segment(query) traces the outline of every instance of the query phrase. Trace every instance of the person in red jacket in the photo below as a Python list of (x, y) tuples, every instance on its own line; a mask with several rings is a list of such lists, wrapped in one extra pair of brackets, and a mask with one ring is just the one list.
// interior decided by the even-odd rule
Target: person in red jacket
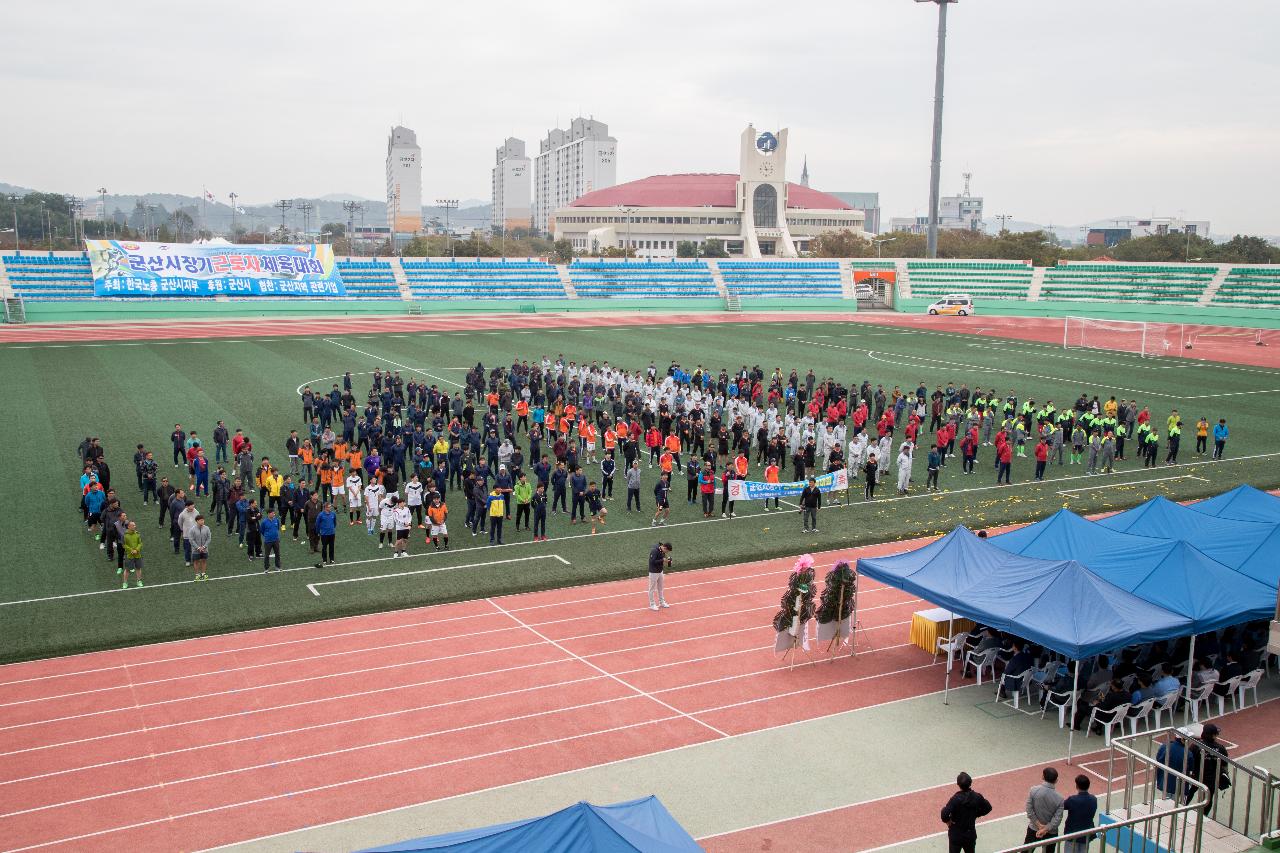
[(649, 458), (648, 467), (652, 468), (654, 463), (659, 457), (660, 449), (662, 442), (662, 435), (656, 426), (652, 426), (645, 434), (645, 444), (649, 451)]
[(997, 451), (998, 464), (997, 468), (998, 474), (997, 479), (997, 483), (1011, 484), (1011, 464), (1013, 456), (1013, 447), (1012, 443), (1006, 440), (1003, 444), (998, 444)]
[(1037, 444), (1034, 450), (1036, 462), (1034, 479), (1037, 481), (1043, 481), (1047, 462), (1049, 449), (1047, 440), (1042, 437)]

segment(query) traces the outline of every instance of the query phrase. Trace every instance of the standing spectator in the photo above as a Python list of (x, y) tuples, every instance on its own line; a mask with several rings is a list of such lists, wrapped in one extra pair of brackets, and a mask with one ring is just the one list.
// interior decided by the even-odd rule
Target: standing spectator
[[(547, 541), (546, 530), (547, 500), (545, 485), (540, 482), (534, 492), (531, 501), (533, 516), (533, 541)], [(447, 550), (447, 535), (445, 539)]]
[[(502, 545), (502, 529), (505, 516), (506, 497), (496, 486), (489, 493), (484, 506), (484, 514), (488, 517), (489, 527), (489, 544), (495, 544)], [(575, 495), (575, 508), (577, 500)], [(585, 512), (585, 499), (584, 501), (584, 514)]]
[[(1042, 772), (1042, 782), (1029, 790), (1025, 809), (1028, 825), (1023, 844), (1031, 844), (1056, 835), (1063, 816), (1063, 798), (1056, 790), (1055, 786), (1058, 776), (1057, 770), (1052, 767), (1045, 767)], [(1056, 845), (1047, 841), (1042, 848), (1045, 853), (1054, 853)]]
[(177, 525), (182, 544), (182, 550), (184, 558), (184, 565), (188, 567), (192, 566), (192, 550), (190, 535), (196, 524), (196, 519), (199, 515), (192, 499), (184, 499), (184, 506), (177, 517)]
[(285, 447), (290, 465), (289, 473), (292, 477), (300, 474), (299, 454), (301, 446), (297, 430), (292, 429), (285, 443)]
[(186, 447), (187, 435), (182, 429), (180, 424), (175, 424), (174, 429), (170, 436), (173, 454), (173, 467), (179, 467), (185, 463), (186, 459), (185, 455)]
[(143, 444), (138, 444), (133, 458), (139, 491), (144, 492), (142, 463), (147, 458), (147, 453)]
[(670, 552), (674, 549), (670, 542), (658, 542), (650, 551), (648, 563), (648, 597), (650, 609), (654, 611), (669, 607), (664, 595), (664, 577), (666, 569), (671, 566)]
[(927, 456), (927, 470), (926, 491), (932, 490), (939, 491), (939, 473), (942, 466), (942, 459), (940, 450), (936, 444), (933, 444)]
[(960, 772), (955, 780), (959, 791), (952, 796), (941, 811), (941, 819), (948, 827), (949, 853), (975, 853), (976, 836), (976, 820), (990, 813), (992, 809), (990, 802), (979, 793), (972, 790), (972, 779), (968, 773)]
[(196, 581), (208, 581), (207, 563), (212, 534), (211, 528), (207, 526), (203, 515), (196, 514), (194, 524), (189, 533), (188, 541), (190, 545), (193, 567)]
[(1008, 441), (998, 446), (997, 453), (997, 485), (1002, 484), (1011, 485), (1011, 464), (1013, 456), (1013, 446)]
[(822, 492), (816, 485), (816, 478), (810, 477), (807, 482), (799, 497), (802, 517), (802, 533), (818, 533), (817, 522), (818, 511), (822, 503)]
[(869, 455), (864, 467), (865, 482), (864, 489), (864, 500), (873, 500), (879, 471), (879, 464), (876, 455), (873, 453)]
[(1229, 782), (1226, 775), (1226, 766), (1222, 760), (1228, 757), (1228, 749), (1218, 738), (1221, 729), (1215, 724), (1211, 723), (1204, 726), (1199, 741), (1192, 744), (1190, 751), (1189, 766), (1197, 771), (1199, 780), (1207, 788), (1207, 797), (1204, 808), (1206, 814), (1211, 814), (1216, 793), (1227, 785), (1223, 782)]
[(244, 544), (243, 538), (247, 537), (248, 543), (248, 556), (251, 561), (263, 556), (261, 525), (263, 517), (261, 509), (256, 500), (250, 497), (247, 501), (244, 517), (241, 527), (242, 545)]
[(269, 573), (272, 555), (274, 554), (275, 562), (275, 567), (278, 571), (280, 567), (280, 529), (281, 525), (274, 508), (269, 508), (266, 517), (261, 519), (259, 525), (262, 545), (261, 550), (264, 568), (264, 573)]
[(670, 514), (669, 495), (670, 483), (669, 476), (665, 473), (660, 476), (654, 488), (656, 510), (650, 526), (664, 526)]
[[(434, 546), (437, 551), (442, 549), (442, 539), (444, 551), (449, 549), (449, 538), (447, 528), (448, 507), (438, 493), (433, 496), (431, 505), (427, 508), (427, 516), (430, 523), (429, 531), (429, 540)], [(544, 519), (545, 517), (545, 497), (544, 499)]]
[(1213, 427), (1214, 448), (1212, 459), (1221, 459), (1224, 455), (1226, 442), (1229, 436), (1229, 429), (1225, 419), (1220, 419), (1217, 425)]
[(332, 504), (325, 504), (322, 510), (316, 517), (314, 527), (319, 536), (321, 544), (321, 561), (315, 565), (319, 567), (326, 564), (331, 565), (335, 564), (335, 546), (337, 522), (337, 517)]
[[(1064, 801), (1063, 806), (1066, 817), (1063, 827), (1063, 834), (1092, 829), (1097, 811), (1097, 797), (1089, 793), (1090, 781), (1088, 775), (1080, 774), (1075, 778), (1076, 792)], [(1066, 846), (1067, 853), (1085, 853), (1092, 838), (1086, 837), (1067, 841)]]
[(149, 498), (159, 503), (157, 480), (158, 466), (151, 451), (147, 451), (144, 458), (139, 465), (142, 488), (143, 506), (149, 505)]
[(143, 584), (142, 579), (143, 560), (142, 555), (142, 540), (135, 522), (130, 521), (124, 536), (122, 548), (125, 558), (122, 589), (128, 589), (130, 571), (135, 575), (136, 587), (140, 588)]
[(212, 434), (212, 438), (215, 446), (215, 464), (219, 462), (229, 462), (227, 445), (229, 437), (229, 433), (222, 420), (218, 420)]
[(640, 502), (641, 472), (639, 459), (634, 459), (627, 470), (625, 476), (627, 492), (627, 502), (626, 509), (630, 513), (634, 501), (636, 511), (642, 511)]
[(413, 514), (406, 502), (396, 502), (393, 512), (393, 516), (395, 531), (395, 536), (393, 548), (393, 558), (408, 557), (407, 553), (410, 535), (413, 528)]
[(513, 489), (513, 497), (516, 505), (515, 524), (515, 530), (519, 532), (522, 518), (526, 530), (530, 529), (530, 521), (533, 487), (529, 482), (526, 474), (521, 473)]
[(186, 506), (185, 493), (180, 489), (173, 492), (168, 502), (168, 512), (170, 520), (169, 530), (175, 555), (181, 551), (181, 529), (179, 523), (179, 518)]

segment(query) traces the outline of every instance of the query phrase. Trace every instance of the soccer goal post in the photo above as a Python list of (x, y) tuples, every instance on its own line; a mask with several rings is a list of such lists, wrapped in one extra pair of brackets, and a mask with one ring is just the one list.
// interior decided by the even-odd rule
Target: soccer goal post
[(1084, 348), (1134, 353), (1144, 356), (1161, 354), (1152, 347), (1149, 338), (1149, 324), (1142, 321), (1112, 320), (1069, 316), (1064, 319), (1063, 344), (1064, 349)]

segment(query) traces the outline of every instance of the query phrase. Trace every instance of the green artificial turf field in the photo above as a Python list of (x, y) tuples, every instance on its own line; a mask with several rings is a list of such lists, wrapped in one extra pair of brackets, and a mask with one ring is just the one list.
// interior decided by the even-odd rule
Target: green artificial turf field
[[(336, 566), (316, 569), (304, 545), (283, 539), (285, 571), (266, 577), (219, 528), (211, 551), (209, 583), (195, 584), (156, 523), (156, 508), (141, 508), (130, 457), (139, 441), (155, 451), (163, 473), (172, 470), (167, 438), (175, 421), (208, 437), (218, 418), (252, 437), (257, 455), (281, 460), (289, 429), (301, 427), (300, 384), (324, 385), (347, 370), (363, 375), (378, 365), (453, 387), (478, 360), (489, 366), (563, 353), (567, 360), (605, 360), (632, 370), (671, 360), (732, 370), (742, 364), (814, 371), (846, 382), (909, 386), (965, 382), (1068, 405), (1081, 393), (1124, 396), (1149, 405), (1163, 436), (1165, 416), (1176, 406), (1186, 420), (1180, 466), (1144, 470), (1132, 455), (1110, 476), (1086, 476), (1081, 467), (1051, 465), (1046, 483), (1030, 483), (1033, 459), (1015, 459), (1013, 487), (996, 487), (991, 448), (981, 448), (976, 474), (962, 476), (958, 457), (944, 469), (941, 494), (922, 493), (924, 452), (917, 454), (914, 492), (895, 498), (892, 483), (882, 485), (878, 501), (822, 510), (819, 535), (802, 535), (797, 511), (765, 512), (760, 504), (740, 502), (735, 520), (703, 520), (699, 509), (685, 505), (683, 476), (674, 482), (671, 521), (659, 535), (674, 543), (677, 570), (944, 532), (958, 524), (980, 527), (1032, 520), (1065, 506), (1082, 513), (1125, 508), (1157, 494), (1182, 499), (1213, 494), (1247, 481), (1262, 488), (1280, 486), (1280, 445), (1274, 429), (1280, 410), (1280, 371), (1080, 350), (1024, 342), (855, 324), (794, 323), (689, 325), (371, 335), (340, 337), (41, 345), (0, 347), (0, 371), (5, 387), (0, 455), (0, 525), (4, 538), (0, 599), (5, 661), (642, 575), (648, 550), (658, 534), (649, 529), (654, 474), (645, 469), (644, 515), (624, 513), (625, 488), (618, 491), (605, 530), (595, 536), (559, 515), (549, 516), (549, 542), (535, 544), (508, 523), (506, 547), (490, 547), (464, 530), (464, 503), (451, 492), (453, 551), (437, 555), (415, 534), (411, 560), (392, 560), (361, 527), (339, 526)], [(101, 438), (127, 513), (143, 522), (146, 588), (120, 591), (115, 571), (80, 522), (76, 447), (87, 434)], [(1232, 431), (1225, 462), (1194, 457), (1194, 420), (1227, 417)], [(368, 388), (368, 376), (356, 375), (357, 400)]]

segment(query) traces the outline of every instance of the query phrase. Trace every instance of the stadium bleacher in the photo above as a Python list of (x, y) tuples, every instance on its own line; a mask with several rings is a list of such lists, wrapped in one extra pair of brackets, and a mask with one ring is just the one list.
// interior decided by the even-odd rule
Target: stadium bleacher
[(390, 262), (376, 259), (364, 259), (356, 260), (348, 258), (336, 260), (336, 265), (345, 286), (348, 297), (364, 299), (401, 299), (401, 294)]
[(1280, 267), (1262, 267), (1238, 266), (1229, 270), (1222, 285), (1208, 304), (1236, 307), (1280, 308)]
[(1034, 272), (1033, 268), (1025, 263), (1013, 261), (944, 261), (923, 260), (908, 262), (907, 268), (912, 296), (935, 299), (953, 293), (966, 293), (976, 298), (1023, 300), (1028, 298)]
[(1217, 268), (1211, 265), (1156, 265), (1077, 262), (1046, 269), (1042, 294), (1042, 298), (1048, 301), (1076, 301), (1169, 303), (1196, 303), (1215, 276)]
[(730, 293), (745, 297), (840, 298), (842, 294), (839, 260), (751, 261), (722, 260), (718, 264), (722, 280)]
[(719, 293), (713, 281), (710, 269), (703, 260), (675, 260), (671, 261), (575, 259), (567, 270), (578, 296), (591, 298), (698, 297), (719, 298)]
[(536, 298), (565, 298), (566, 294), (555, 265), (536, 259), (489, 259), (424, 258), (400, 260), (414, 298), (420, 299), (441, 298), (495, 299)]
[(15, 295), (31, 301), (51, 301), (94, 298), (94, 291), (88, 254), (73, 255), (23, 252), (4, 256), (4, 263), (10, 283)]

